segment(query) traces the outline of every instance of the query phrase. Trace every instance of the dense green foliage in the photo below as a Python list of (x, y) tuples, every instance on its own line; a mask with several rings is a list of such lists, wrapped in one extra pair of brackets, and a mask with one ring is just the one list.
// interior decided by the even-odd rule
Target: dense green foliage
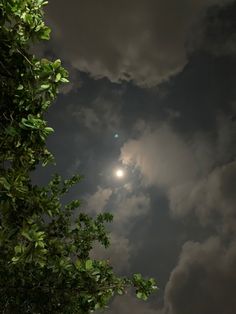
[[(44, 59), (39, 60), (29, 52), (30, 44), (42, 40), (49, 39), (50, 29), (44, 24), (42, 6), (47, 2), (43, 0), (0, 0), (0, 165), (0, 313), (89, 313), (96, 309), (105, 307), (112, 295), (125, 293), (126, 288), (133, 285), (138, 298), (145, 299), (156, 288), (154, 279), (144, 280), (138, 273), (130, 279), (118, 277), (114, 273), (107, 260), (90, 260), (89, 253), (96, 240), (106, 247), (110, 244), (104, 224), (113, 220), (109, 213), (98, 215), (95, 219), (79, 211), (80, 202), (76, 199), (63, 207), (61, 199), (68, 189), (80, 180), (79, 175), (65, 181), (56, 174), (47, 186), (40, 187), (31, 183), (30, 174), (38, 164), (44, 166), (53, 161), (53, 157), (45, 146), (46, 137), (54, 130), (47, 126), (44, 116), (46, 111), (56, 96), (61, 83), (68, 82), (68, 73), (61, 65), (60, 60), (52, 61)], [(78, 213), (75, 219), (74, 210)]]

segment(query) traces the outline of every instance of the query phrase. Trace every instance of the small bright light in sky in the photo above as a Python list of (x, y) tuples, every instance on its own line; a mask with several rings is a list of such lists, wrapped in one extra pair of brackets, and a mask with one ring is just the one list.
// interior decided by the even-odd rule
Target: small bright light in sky
[(119, 138), (119, 134), (117, 133), (115, 133), (114, 136), (114, 138)]
[(117, 178), (121, 178), (124, 177), (124, 171), (121, 169), (117, 169), (115, 173)]

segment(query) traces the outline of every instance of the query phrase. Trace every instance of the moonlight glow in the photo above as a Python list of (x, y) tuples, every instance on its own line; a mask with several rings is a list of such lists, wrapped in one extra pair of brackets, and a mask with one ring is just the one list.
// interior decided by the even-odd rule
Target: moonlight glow
[(117, 178), (123, 178), (124, 176), (124, 171), (121, 169), (117, 169), (115, 173), (115, 174)]

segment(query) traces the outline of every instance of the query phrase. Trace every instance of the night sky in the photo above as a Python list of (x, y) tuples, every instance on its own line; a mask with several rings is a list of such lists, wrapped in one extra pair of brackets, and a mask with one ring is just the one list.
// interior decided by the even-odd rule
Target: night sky
[[(156, 277), (160, 291), (147, 302), (137, 301), (132, 293), (114, 299), (107, 314), (236, 314), (236, 148), (236, 2), (228, 0), (99, 0), (51, 0), (46, 9), (46, 21), (52, 29), (52, 39), (37, 50), (47, 58), (60, 58), (70, 73), (71, 83), (61, 89), (59, 96), (47, 115), (47, 119), (56, 132), (48, 140), (49, 148), (56, 158), (58, 165), (38, 170), (34, 178), (40, 184), (46, 182), (52, 173), (57, 172), (65, 177), (78, 173), (84, 175), (84, 179), (67, 197), (83, 199), (82, 210), (92, 215), (106, 211), (114, 213), (114, 223), (108, 227), (111, 232), (111, 247), (106, 251), (96, 246), (91, 255), (99, 258), (109, 258), (119, 274), (124, 275), (140, 272), (145, 276)], [(123, 177), (116, 177), (117, 168), (123, 171)]]

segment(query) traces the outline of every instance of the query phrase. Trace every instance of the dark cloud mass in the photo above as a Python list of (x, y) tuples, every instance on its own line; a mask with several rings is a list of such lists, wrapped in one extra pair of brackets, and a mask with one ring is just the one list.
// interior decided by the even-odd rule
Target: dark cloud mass
[(70, 59), (73, 65), (80, 70), (88, 72), (94, 77), (108, 77), (111, 81), (132, 80), (138, 84), (148, 86), (155, 85), (168, 79), (183, 69), (187, 62), (187, 48), (189, 39), (194, 30), (199, 33), (199, 24), (204, 17), (208, 8), (213, 5), (221, 5), (233, 2), (229, 0), (192, 0), (188, 1), (182, 0), (176, 1), (168, 0), (164, 1), (158, 0), (131, 0), (111, 1), (107, 0), (99, 1), (94, 0), (82, 1), (72, 0), (66, 3), (62, 0), (57, 0), (55, 7), (52, 0), (49, 9), (49, 21), (55, 29), (55, 37), (58, 41), (60, 50), (65, 57)]
[[(236, 314), (235, 292), (236, 288), (236, 125), (236, 23), (236, 1), (230, 0), (163, 0), (135, 1), (51, 0), (45, 16), (53, 29), (53, 40), (41, 52), (50, 57), (62, 58), (71, 75), (71, 83), (62, 89), (54, 107), (48, 113), (48, 121), (56, 131), (47, 144), (58, 160), (56, 168), (40, 169), (35, 179), (39, 182), (45, 181), (51, 172), (56, 171), (66, 177), (78, 171), (86, 176), (79, 186), (79, 196), (83, 199), (82, 209), (92, 215), (109, 210), (114, 214), (114, 222), (110, 228), (112, 245), (106, 252), (96, 244), (91, 254), (92, 257), (109, 259), (120, 274), (142, 273), (146, 276), (154, 276), (159, 280), (159, 294), (146, 303), (136, 300), (132, 292), (121, 298), (114, 298), (108, 313), (123, 314)], [(126, 175), (120, 180), (114, 176), (114, 170), (121, 167)], [(78, 192), (75, 188), (67, 198), (78, 197)]]
[(236, 310), (236, 301), (234, 296), (234, 292), (236, 288), (236, 274), (235, 270), (236, 260), (236, 241), (226, 245), (217, 237), (211, 237), (205, 243), (192, 242), (188, 242), (184, 244), (178, 263), (176, 267), (171, 274), (169, 281), (166, 287), (165, 302), (165, 308), (162, 313), (169, 314), (186, 314), (213, 313), (218, 314), (222, 313), (227, 314), (233, 314)]

